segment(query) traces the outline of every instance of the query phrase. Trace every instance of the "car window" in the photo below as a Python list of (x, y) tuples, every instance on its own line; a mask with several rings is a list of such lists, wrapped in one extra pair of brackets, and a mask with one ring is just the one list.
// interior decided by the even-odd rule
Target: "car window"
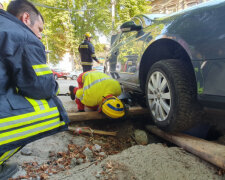
[(122, 42), (129, 41), (129, 40), (132, 36), (137, 34), (137, 32), (135, 31), (131, 31), (129, 32), (124, 32), (121, 34), (119, 42)]

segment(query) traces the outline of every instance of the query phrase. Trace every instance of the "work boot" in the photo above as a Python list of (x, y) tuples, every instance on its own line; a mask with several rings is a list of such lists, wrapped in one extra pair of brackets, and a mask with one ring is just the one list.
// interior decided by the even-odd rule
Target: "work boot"
[(0, 180), (7, 180), (13, 176), (18, 170), (18, 168), (17, 164), (10, 164), (6, 165), (4, 162), (1, 166), (0, 164)]
[(75, 100), (75, 95), (73, 91), (75, 87), (73, 86), (69, 86), (70, 96), (72, 100)]

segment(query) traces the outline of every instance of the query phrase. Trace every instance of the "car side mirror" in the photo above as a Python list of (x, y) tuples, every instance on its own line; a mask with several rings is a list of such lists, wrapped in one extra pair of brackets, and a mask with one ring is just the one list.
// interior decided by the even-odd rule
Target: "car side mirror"
[(141, 25), (137, 25), (133, 22), (135, 21), (128, 21), (124, 23), (120, 26), (121, 31), (123, 32), (138, 31), (142, 29), (142, 26)]

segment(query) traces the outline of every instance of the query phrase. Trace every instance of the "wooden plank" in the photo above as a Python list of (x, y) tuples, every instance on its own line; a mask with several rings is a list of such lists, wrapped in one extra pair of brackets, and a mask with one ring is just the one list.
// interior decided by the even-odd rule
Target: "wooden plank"
[[(107, 117), (101, 113), (100, 113), (96, 111), (92, 111), (90, 112), (82, 112), (72, 113), (68, 113), (69, 118), (71, 122), (84, 121), (90, 120), (107, 119)], [(139, 115), (146, 115), (148, 114), (148, 110), (141, 107), (131, 107), (133, 108), (129, 108), (128, 115), (126, 116), (131, 117)]]
[(104, 131), (100, 130), (92, 129), (88, 127), (69, 127), (71, 126), (68, 127), (69, 131), (70, 131), (76, 134), (80, 134), (84, 133), (89, 134), (94, 134), (103, 135), (112, 136), (116, 136), (117, 134), (117, 132), (113, 131), (114, 132), (110, 131)]
[(154, 134), (175, 144), (190, 152), (207, 161), (223, 169), (225, 169), (225, 146), (223, 145), (212, 142), (206, 141), (206, 140), (195, 137), (180, 133), (167, 133), (161, 130), (154, 126), (146, 126), (147, 129)]

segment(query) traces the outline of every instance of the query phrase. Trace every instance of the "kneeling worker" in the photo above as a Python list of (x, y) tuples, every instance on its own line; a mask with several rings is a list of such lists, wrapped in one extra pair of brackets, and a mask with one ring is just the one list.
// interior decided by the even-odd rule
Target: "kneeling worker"
[(107, 116), (111, 118), (115, 118), (115, 119), (123, 117), (125, 114), (125, 109), (123, 103), (117, 98), (121, 93), (121, 88), (119, 82), (115, 80), (109, 76), (104, 73), (96, 71), (90, 71), (80, 74), (77, 80), (78, 84), (78, 87), (70, 86), (69, 88), (71, 95), (71, 99), (74, 100), (76, 96), (76, 103), (78, 108), (78, 112), (80, 112), (84, 111), (85, 106), (86, 106), (92, 109), (97, 110), (97, 108), (99, 112), (102, 112)]
[(45, 48), (41, 41), (41, 33), (43, 29), (44, 19), (38, 10), (28, 0), (13, 0), (8, 4), (7, 12), (1, 9), (0, 10), (0, 84), (0, 180), (6, 180), (13, 176), (18, 171), (18, 166), (15, 164), (7, 164), (4, 162), (21, 149), (27, 144), (42, 138), (68, 129), (69, 120), (66, 112), (61, 102), (57, 97), (58, 85), (53, 76), (52, 72), (46, 63)]

